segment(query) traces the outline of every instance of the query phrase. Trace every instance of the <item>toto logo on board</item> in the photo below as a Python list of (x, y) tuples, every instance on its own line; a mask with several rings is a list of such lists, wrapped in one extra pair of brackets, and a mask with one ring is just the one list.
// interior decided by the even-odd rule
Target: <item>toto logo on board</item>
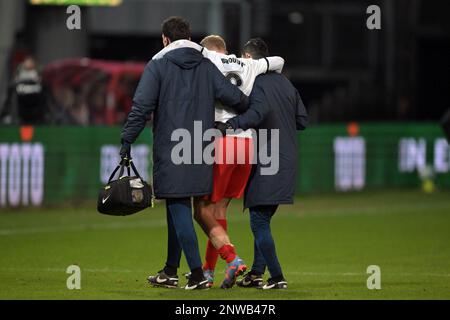
[(8, 144), (2, 143), (0, 146), (0, 207), (4, 207), (8, 206), (13, 207), (33, 205), (37, 206), (42, 205), (44, 193), (44, 148), (42, 144), (38, 143), (18, 143)]

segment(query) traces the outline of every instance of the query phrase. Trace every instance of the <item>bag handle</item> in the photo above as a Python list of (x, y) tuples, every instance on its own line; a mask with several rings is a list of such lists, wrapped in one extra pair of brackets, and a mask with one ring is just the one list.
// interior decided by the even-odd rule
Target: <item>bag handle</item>
[(112, 173), (109, 178), (107, 184), (109, 184), (112, 180), (119, 169), (123, 167), (123, 165), (118, 165)]
[(123, 176), (126, 166), (128, 176), (131, 176), (130, 166), (137, 178), (142, 179), (140, 175), (137, 170), (137, 169), (132, 160), (132, 158), (129, 159), (123, 159), (115, 169), (110, 176), (108, 180), (108, 184), (112, 181), (117, 172), (119, 171), (119, 178)]
[[(133, 161), (131, 159), (130, 162), (129, 162), (133, 171), (138, 178), (142, 180), (143, 180), (140, 175), (135, 166)], [(128, 166), (128, 173), (130, 176), (130, 169)]]

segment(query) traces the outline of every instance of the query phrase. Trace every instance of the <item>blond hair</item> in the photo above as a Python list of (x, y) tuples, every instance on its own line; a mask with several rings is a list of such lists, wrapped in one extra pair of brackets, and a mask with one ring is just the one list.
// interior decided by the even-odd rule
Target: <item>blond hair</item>
[(226, 44), (224, 40), (221, 36), (215, 35), (210, 35), (206, 37), (199, 43), (203, 46), (209, 50), (218, 50), (226, 52), (227, 51), (226, 46)]

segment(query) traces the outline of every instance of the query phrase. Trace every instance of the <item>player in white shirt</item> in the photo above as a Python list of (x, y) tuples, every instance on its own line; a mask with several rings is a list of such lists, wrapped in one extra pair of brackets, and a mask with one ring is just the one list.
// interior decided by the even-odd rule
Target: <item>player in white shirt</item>
[[(234, 285), (237, 276), (245, 272), (247, 268), (242, 260), (236, 254), (235, 249), (230, 240), (227, 233), (227, 223), (226, 216), (227, 208), (232, 198), (242, 198), (251, 171), (253, 154), (252, 134), (250, 130), (242, 131), (238, 133), (215, 139), (215, 145), (216, 157), (213, 170), (213, 191), (211, 195), (195, 201), (195, 218), (209, 237), (203, 271), (211, 286), (214, 281), (214, 271), (219, 254), (227, 263), (226, 277), (221, 288), (230, 288)], [(281, 72), (284, 65), (284, 59), (280, 57), (270, 57), (257, 60), (245, 58), (238, 58), (234, 55), (227, 54), (225, 41), (219, 36), (212, 35), (203, 39), (200, 45), (188, 40), (179, 40), (171, 43), (152, 58), (159, 59), (172, 50), (189, 47), (201, 51), (205, 57), (211, 60), (228, 79), (247, 95), (251, 93), (255, 79), (258, 75), (271, 71)], [(216, 104), (215, 115), (216, 121), (225, 123), (237, 115), (234, 111), (223, 106)], [(238, 161), (238, 154), (240, 160), (244, 155), (245, 161)]]

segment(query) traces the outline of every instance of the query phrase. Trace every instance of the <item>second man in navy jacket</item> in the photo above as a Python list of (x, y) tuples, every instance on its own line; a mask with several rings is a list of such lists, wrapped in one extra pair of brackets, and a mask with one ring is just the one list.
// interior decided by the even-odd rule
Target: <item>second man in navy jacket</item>
[[(242, 287), (260, 286), (264, 289), (282, 289), (288, 287), (276, 254), (275, 245), (271, 232), (270, 225), (271, 220), (280, 204), (293, 204), (297, 169), (297, 130), (304, 130), (308, 122), (307, 112), (298, 92), (288, 79), (281, 74), (270, 73), (258, 76), (255, 82), (250, 98), (250, 106), (246, 112), (228, 121), (228, 125), (235, 129), (240, 128), (244, 129), (253, 128), (258, 128), (258, 146), (264, 145), (268, 148), (263, 152), (272, 158), (277, 157), (279, 162), (267, 164), (263, 163), (258, 150), (258, 160), (251, 173), (244, 197), (245, 208), (250, 208), (250, 223), (254, 238), (254, 259), (252, 270), (241, 280), (237, 284)], [(245, 46), (243, 51), (244, 55), (257, 59), (268, 56), (268, 47), (261, 39), (251, 39)], [(262, 287), (262, 275), (268, 267), (271, 277), (266, 284)], [(264, 133), (267, 133), (267, 140), (260, 141)]]

